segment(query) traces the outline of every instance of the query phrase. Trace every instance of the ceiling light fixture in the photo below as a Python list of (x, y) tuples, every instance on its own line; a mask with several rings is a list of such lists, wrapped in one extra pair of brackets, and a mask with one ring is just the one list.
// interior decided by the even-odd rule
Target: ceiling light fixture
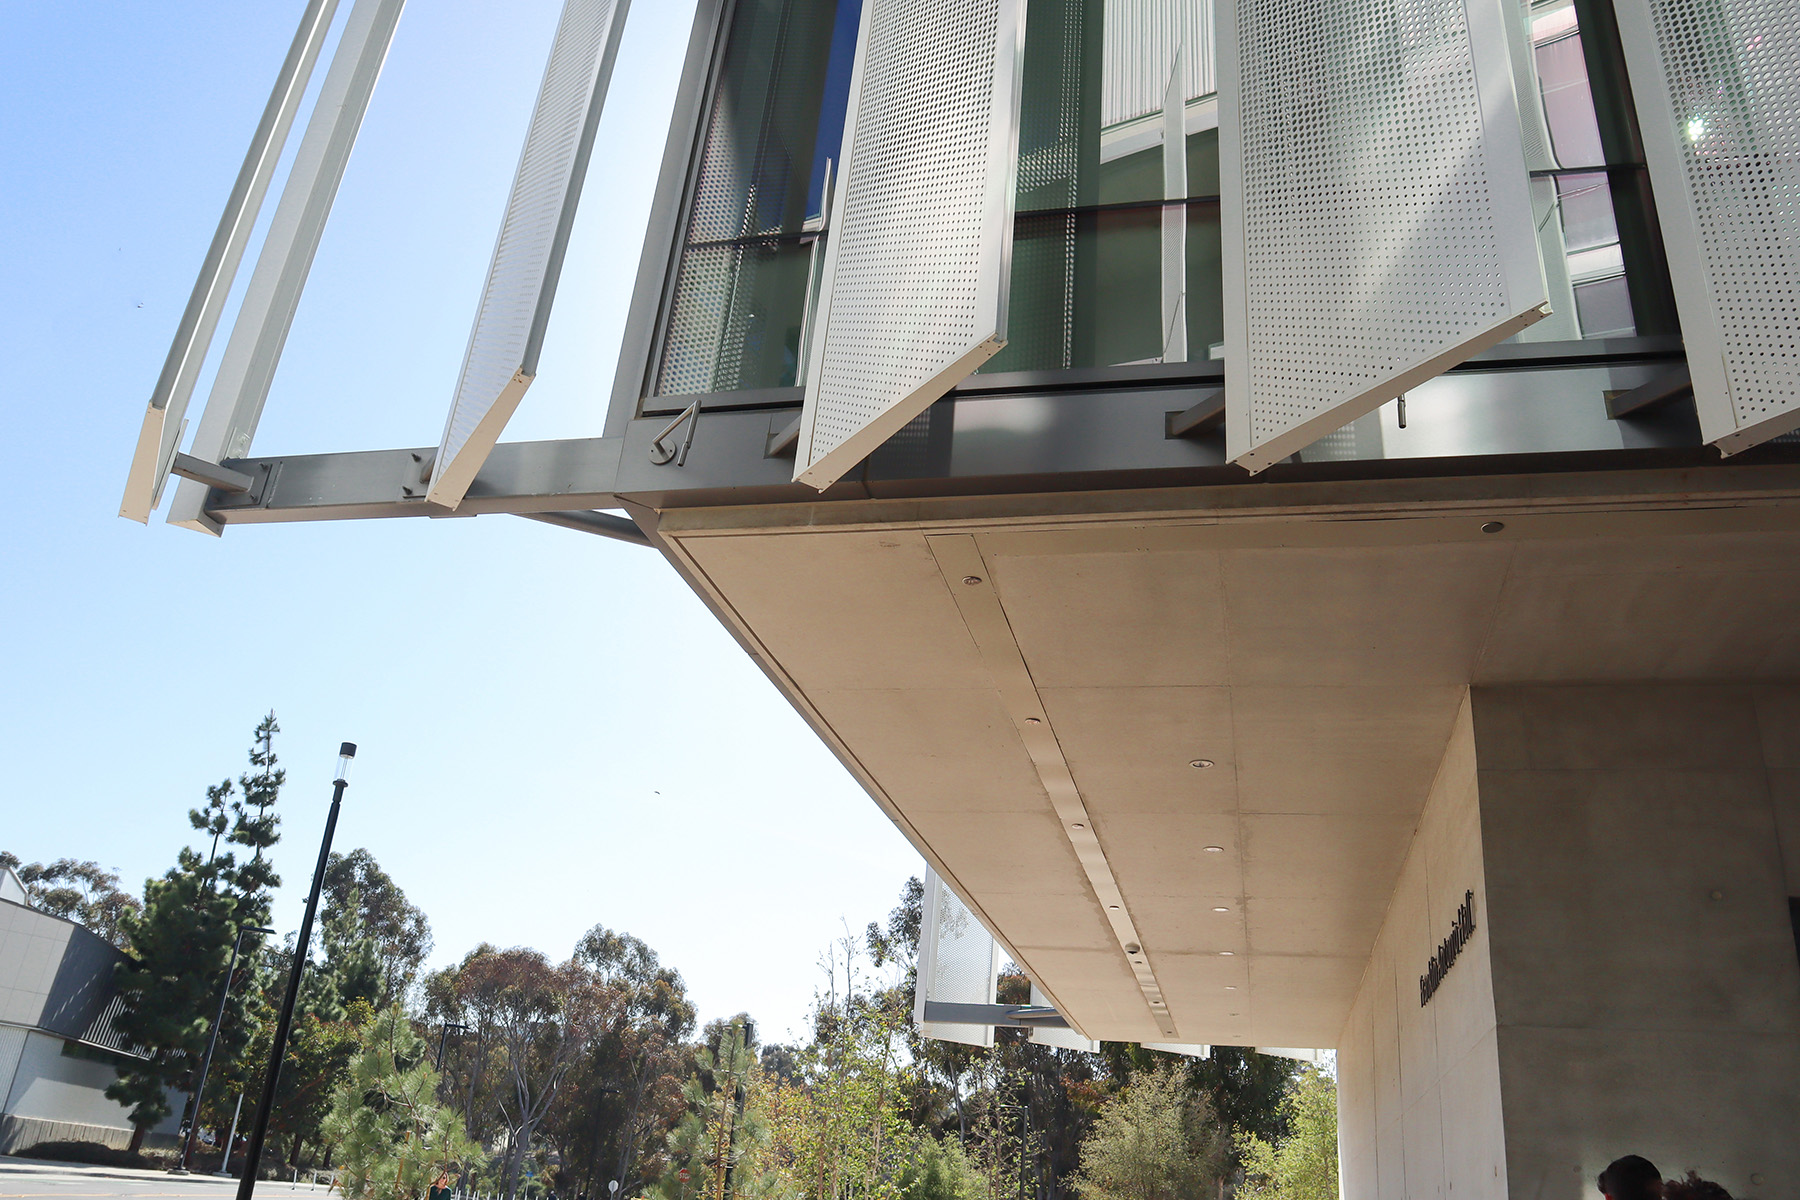
[(1493, 534), (1503, 531), (1505, 527), (1504, 523), (1499, 521), (1490, 521), (1480, 525), (1481, 532), (1489, 534)]
[(966, 585), (979, 585), (982, 581), (982, 577), (974, 575), (964, 577), (963, 582)]
[(1230, 911), (1228, 907), (1224, 906), (1215, 906), (1212, 910), (1216, 913), (1225, 913)]
[(1227, 950), (1219, 952), (1220, 956), (1234, 956), (1235, 952)]
[(1198, 758), (1190, 761), (1189, 766), (1196, 769), (1204, 769), (1213, 767), (1215, 765), (1213, 760), (1204, 758)]
[(1213, 853), (1223, 853), (1223, 847), (1218, 845), (1208, 845), (1203, 848), (1206, 852)]

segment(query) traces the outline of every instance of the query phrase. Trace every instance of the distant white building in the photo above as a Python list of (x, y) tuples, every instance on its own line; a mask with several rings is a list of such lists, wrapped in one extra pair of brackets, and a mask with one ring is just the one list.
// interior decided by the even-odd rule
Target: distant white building
[[(113, 987), (114, 966), (124, 956), (108, 942), (73, 922), (29, 908), (24, 887), (11, 871), (0, 867), (0, 1153), (17, 1154), (46, 1141), (87, 1141), (124, 1149), (132, 1137), (129, 1110), (105, 1097), (105, 1088), (116, 1078), (114, 1063), (128, 1056), (110, 1022), (121, 1001)], [(179, 1126), (178, 1112), (151, 1133), (147, 1144), (173, 1143)]]

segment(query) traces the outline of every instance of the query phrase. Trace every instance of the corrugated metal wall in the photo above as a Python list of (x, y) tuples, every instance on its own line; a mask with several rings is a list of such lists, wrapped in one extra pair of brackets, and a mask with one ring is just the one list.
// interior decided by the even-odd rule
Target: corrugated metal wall
[(1104, 55), (1102, 89), (1102, 128), (1108, 128), (1160, 110), (1176, 46), (1185, 46), (1186, 98), (1190, 100), (1215, 92), (1213, 25), (1213, 0), (1104, 0)]

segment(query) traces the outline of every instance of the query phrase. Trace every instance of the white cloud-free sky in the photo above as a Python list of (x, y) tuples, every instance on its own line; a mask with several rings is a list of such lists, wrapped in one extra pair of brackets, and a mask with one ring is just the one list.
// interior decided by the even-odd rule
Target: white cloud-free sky
[[(0, 754), (6, 765), (0, 844), (28, 860), (75, 856), (117, 868), (132, 887), (171, 864), (206, 785), (239, 773), (257, 717), (276, 710), (284, 766), (281, 929), (295, 928), (321, 833), (337, 742), (361, 744), (336, 846), (369, 848), (433, 921), (440, 964), (484, 940), (562, 955), (595, 922), (639, 934), (683, 973), (706, 1018), (748, 1009), (774, 1038), (802, 1023), (827, 941), (886, 914), (919, 859), (656, 552), (501, 516), (236, 528), (220, 539), (115, 516), (142, 410), (301, 8), (300, 0), (116, 3), (0, 5), (0, 407), (8, 453), (0, 478)], [(436, 443), (559, 6), (555, 0), (413, 0), (404, 16), (291, 333), (255, 448), (270, 455)], [(507, 438), (598, 435), (691, 19), (693, 0), (638, 0), (630, 16), (540, 372)]]

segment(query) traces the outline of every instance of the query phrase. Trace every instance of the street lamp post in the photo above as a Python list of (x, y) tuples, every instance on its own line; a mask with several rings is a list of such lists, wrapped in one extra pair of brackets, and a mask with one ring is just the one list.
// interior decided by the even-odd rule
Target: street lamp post
[(230, 989), (243, 938), (246, 933), (273, 935), (275, 930), (247, 925), (240, 927), (234, 940), (231, 958), (222, 988), (218, 1009), (211, 1029), (195, 1086), (190, 1099), (188, 1128), (179, 1160), (172, 1173), (187, 1174), (197, 1131), (203, 1092), (228, 999)]
[(283, 1004), (275, 1031), (263, 1088), (249, 1137), (244, 1168), (237, 1192), (237, 1200), (252, 1200), (263, 1146), (273, 1105), (313, 926), (343, 794), (347, 784), (347, 772), (356, 752), (355, 744), (346, 742), (341, 745), (334, 781), (334, 790), (307, 905), (299, 931)]
[(446, 1022), (440, 1036), (440, 1044), (437, 1051), (434, 1069), (441, 1070), (442, 1061), (448, 1036), (451, 1030), (457, 1031), (459, 1035), (468, 1032), (472, 1027), (454, 1022)]

